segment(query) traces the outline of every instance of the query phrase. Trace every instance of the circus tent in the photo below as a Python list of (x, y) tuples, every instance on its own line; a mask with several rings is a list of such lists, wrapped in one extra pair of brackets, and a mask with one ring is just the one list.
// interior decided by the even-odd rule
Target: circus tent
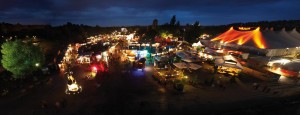
[(292, 54), (300, 51), (300, 33), (296, 31), (296, 29), (291, 30), (293, 31), (286, 31), (283, 27), (283, 29), (279, 31), (267, 30), (262, 30), (258, 27), (254, 29), (250, 30), (250, 29), (245, 30), (245, 28), (241, 28), (242, 30), (231, 27), (229, 30), (223, 33), (212, 39), (210, 40), (213, 42), (217, 42), (221, 44), (230, 44), (231, 46), (240, 47), (249, 47), (253, 49), (265, 50), (267, 52), (266, 55), (269, 56), (278, 56)]

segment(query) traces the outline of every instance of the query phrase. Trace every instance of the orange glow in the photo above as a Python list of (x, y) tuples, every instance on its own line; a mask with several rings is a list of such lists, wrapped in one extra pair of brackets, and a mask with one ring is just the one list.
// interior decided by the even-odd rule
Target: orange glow
[(266, 47), (265, 42), (260, 31), (258, 30), (261, 28), (258, 27), (257, 29), (252, 32), (254, 32), (254, 36), (253, 39), (255, 43), (258, 48), (265, 49)]
[(223, 42), (228, 43), (236, 42), (236, 44), (241, 45), (245, 44), (246, 43), (252, 39), (252, 40), (256, 46), (257, 47), (263, 49), (267, 48), (266, 47), (266, 44), (262, 35), (259, 27), (256, 29), (252, 31), (238, 31), (233, 29), (233, 27), (232, 26), (229, 30), (220, 35), (215, 38), (214, 38), (210, 41), (216, 41), (220, 40), (222, 44)]
[(252, 28), (246, 27), (238, 27), (239, 30), (250, 30)]

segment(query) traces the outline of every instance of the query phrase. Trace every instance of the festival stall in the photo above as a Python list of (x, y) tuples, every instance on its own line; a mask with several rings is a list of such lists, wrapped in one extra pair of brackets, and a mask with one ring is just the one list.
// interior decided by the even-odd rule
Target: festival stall
[(215, 61), (215, 67), (218, 67), (216, 68), (218, 73), (223, 73), (228, 74), (233, 76), (237, 76), (237, 75), (241, 70), (242, 72), (243, 67), (242, 66), (234, 57), (230, 55), (226, 55), (226, 56), (221, 57), (223, 58), (216, 58)]

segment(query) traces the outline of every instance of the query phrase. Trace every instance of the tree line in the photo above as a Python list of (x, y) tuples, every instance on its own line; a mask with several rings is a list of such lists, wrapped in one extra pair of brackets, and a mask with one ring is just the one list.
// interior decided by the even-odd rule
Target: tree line
[[(208, 26), (202, 26), (199, 21), (195, 21), (193, 24), (189, 24), (181, 25), (180, 21), (176, 19), (176, 15), (171, 16), (170, 23), (158, 24), (160, 20), (154, 19), (151, 25), (147, 26), (127, 26), (128, 31), (131, 32), (136, 31), (138, 35), (142, 37), (144, 41), (153, 41), (153, 37), (159, 36), (163, 33), (171, 34), (175, 37), (182, 39), (184, 39), (189, 42), (194, 42), (199, 35), (205, 33), (209, 34), (214, 35), (221, 33), (225, 31), (232, 26), (262, 27), (262, 29), (271, 28), (275, 30), (279, 30), (283, 28), (290, 30), (296, 27), (299, 32), (300, 24), (300, 20), (291, 20), (269, 21), (250, 22), (244, 23), (235, 23), (226, 25)], [(0, 25), (0, 36), (7, 37), (16, 37), (19, 39), (25, 38), (27, 36), (36, 36), (39, 38), (50, 41), (59, 43), (63, 45), (70, 43), (81, 42), (85, 40), (88, 37), (101, 34), (109, 34), (116, 30), (120, 30), (122, 27), (101, 27), (97, 25), (95, 26), (91, 26), (80, 24), (72, 24), (71, 22), (67, 22), (66, 24), (58, 26), (44, 25), (33, 25), (11, 24), (3, 22)], [(0, 41), (3, 43), (4, 39), (2, 38)]]

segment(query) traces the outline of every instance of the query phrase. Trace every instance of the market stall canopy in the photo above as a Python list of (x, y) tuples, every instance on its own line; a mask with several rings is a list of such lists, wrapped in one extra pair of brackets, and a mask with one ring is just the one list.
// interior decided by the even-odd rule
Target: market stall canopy
[(242, 65), (232, 56), (230, 55), (225, 55), (227, 56), (223, 56), (222, 58), (216, 58), (215, 61), (215, 65), (218, 66), (230, 67), (232, 68), (243, 69)]
[(206, 47), (204, 50), (204, 51), (206, 54), (210, 54), (216, 56), (223, 55), (223, 51), (221, 50), (217, 50)]
[(179, 51), (175, 53), (177, 54), (176, 55), (180, 57), (182, 61), (189, 62), (198, 62), (202, 60), (200, 58), (196, 56), (183, 51)]
[(176, 55), (180, 57), (181, 58), (185, 58), (190, 57), (188, 54), (183, 51), (179, 51), (175, 53), (177, 54)]
[(197, 54), (197, 51), (195, 50), (188, 50), (187, 52), (191, 54)]
[(197, 64), (192, 63), (188, 63), (187, 65), (189, 69), (190, 68), (194, 70), (200, 69), (202, 66)]
[(162, 56), (156, 56), (153, 58), (157, 61), (168, 61), (168, 57)]
[(181, 63), (183, 62), (179, 63), (173, 63), (173, 65), (180, 69), (182, 69), (187, 68), (187, 64), (185, 63)]
[(185, 58), (181, 59), (182, 61), (190, 63), (193, 62), (200, 62), (202, 60), (200, 58), (193, 56), (194, 57)]
[(173, 65), (180, 69), (190, 68), (191, 69), (196, 70), (202, 67), (202, 66), (197, 64), (191, 63), (184, 63), (180, 62), (182, 63), (173, 63)]

